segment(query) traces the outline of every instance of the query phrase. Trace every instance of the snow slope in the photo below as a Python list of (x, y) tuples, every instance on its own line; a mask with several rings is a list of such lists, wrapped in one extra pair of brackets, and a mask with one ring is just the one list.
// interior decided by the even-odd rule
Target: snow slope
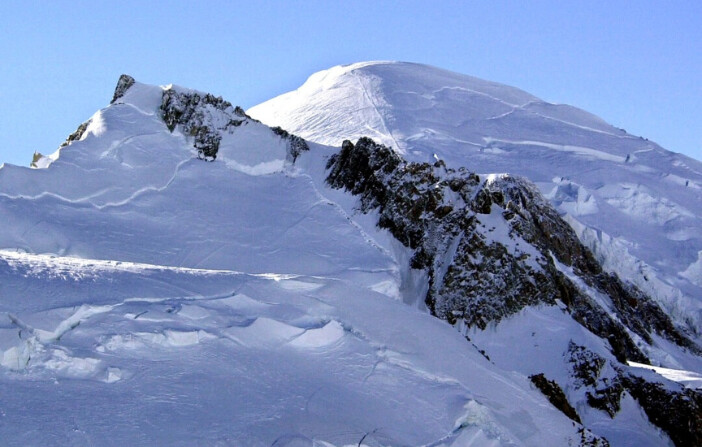
[(343, 140), (366, 136), (391, 147), (411, 161), (432, 161), (438, 157), (451, 166), (466, 166), (472, 171), (488, 173), (503, 172), (529, 177), (566, 217), (585, 244), (589, 246), (607, 270), (614, 272), (656, 299), (679, 322), (699, 337), (702, 332), (702, 281), (700, 266), (702, 247), (702, 163), (682, 155), (670, 152), (643, 138), (631, 135), (586, 112), (570, 106), (548, 103), (515, 88), (423, 65), (397, 62), (364, 62), (346, 66), (339, 66), (314, 74), (299, 88), (250, 109), (249, 114), (267, 124), (280, 126), (311, 141), (339, 146)]
[[(594, 437), (554, 408), (523, 374), (500, 368), (486, 359), (452, 327), (399, 299), (406, 286), (399, 262), (381, 232), (374, 233), (347, 210), (353, 199), (322, 186), (323, 162), (335, 149), (312, 144), (311, 155), (292, 165), (285, 139), (257, 121), (242, 117), (230, 106), (217, 110), (206, 104), (201, 109), (210, 121), (225, 126), (215, 162), (200, 161), (191, 137), (178, 125), (170, 132), (160, 113), (164, 91), (197, 93), (180, 87), (157, 87), (135, 83), (110, 105), (96, 113), (74, 139), (37, 170), (7, 165), (0, 168), (0, 333), (0, 438), (4, 445), (166, 445), (336, 446), (364, 444), (368, 446), (575, 445)], [(655, 436), (658, 444), (667, 442), (664, 434)]]
[[(252, 274), (2, 252), (0, 256), (0, 274), (3, 280), (2, 315), (2, 424), (0, 430), (5, 445), (354, 445), (367, 433), (366, 445), (563, 445), (577, 434), (567, 419), (553, 409), (520, 377), (497, 370), (444, 323), (378, 294), (334, 278), (276, 274)], [(444, 348), (439, 354), (434, 347), (438, 341)], [(408, 326), (417, 335), (407, 338)]]

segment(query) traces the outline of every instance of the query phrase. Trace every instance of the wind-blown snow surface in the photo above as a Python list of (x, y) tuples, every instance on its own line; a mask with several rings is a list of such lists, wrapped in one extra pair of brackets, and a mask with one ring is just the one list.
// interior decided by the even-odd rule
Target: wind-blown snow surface
[(250, 109), (248, 113), (267, 124), (280, 126), (309, 140), (339, 146), (342, 140), (368, 136), (395, 149), (410, 160), (433, 161), (436, 156), (451, 166), (465, 166), (473, 171), (486, 173), (503, 172), (525, 176), (536, 183), (557, 208), (565, 214), (585, 244), (589, 246), (607, 269), (616, 273), (656, 299), (679, 322), (698, 334), (702, 333), (702, 182), (702, 163), (682, 155), (669, 152), (652, 142), (629, 134), (588, 113), (570, 106), (550, 104), (518, 89), (423, 65), (394, 62), (368, 62), (345, 66), (339, 66), (314, 74), (299, 88)]
[(119, 101), (93, 115), (81, 139), (61, 149), (46, 169), (32, 170), (5, 164), (0, 170), (0, 353), (0, 435), (3, 445), (336, 445), (426, 445), (567, 445), (581, 441), (579, 428), (547, 402), (524, 375), (506, 371), (489, 362), (452, 327), (399, 300), (402, 283), (397, 260), (369, 236), (330, 196), (336, 193), (321, 187), (323, 155), (333, 149), (313, 145), (319, 156), (307, 169), (289, 165), (284, 141), (265, 126), (249, 119), (223, 137), (215, 163), (198, 160), (188, 136), (169, 132), (159, 113), (163, 88), (134, 84)]

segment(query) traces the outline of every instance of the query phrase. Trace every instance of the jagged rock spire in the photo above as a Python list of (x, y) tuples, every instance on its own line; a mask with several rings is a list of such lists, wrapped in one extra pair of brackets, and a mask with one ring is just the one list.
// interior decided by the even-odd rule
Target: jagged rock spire
[(122, 74), (119, 79), (115, 89), (113, 97), (111, 101), (111, 104), (115, 102), (115, 101), (123, 96), (129, 88), (135, 84), (135, 79), (127, 74)]

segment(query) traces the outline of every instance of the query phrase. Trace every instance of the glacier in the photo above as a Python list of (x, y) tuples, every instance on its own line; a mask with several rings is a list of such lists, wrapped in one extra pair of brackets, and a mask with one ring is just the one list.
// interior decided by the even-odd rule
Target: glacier
[[(605, 268), (638, 285), (640, 280), (626, 274), (635, 269), (651, 287), (638, 286), (673, 317), (682, 336), (698, 341), (695, 286), (698, 252), (676, 280), (645, 255), (644, 232), (630, 232), (633, 216), (644, 216), (647, 232), (668, 225), (681, 243), (697, 243), (688, 227), (698, 219), (694, 200), (682, 206), (679, 198), (659, 196), (655, 185), (628, 178), (599, 187), (556, 170), (577, 161), (596, 161), (593, 178), (608, 179), (607, 169), (646, 158), (593, 144), (545, 138), (551, 132), (536, 125), (529, 137), (511, 122), (515, 135), (451, 136), (443, 115), (459, 120), (457, 104), (468, 107), (477, 97), (494, 119), (546, 120), (607, 138), (620, 133), (591, 115), (566, 106), (550, 106), (519, 90), (414, 64), (364, 63), (316, 74), (289, 101), (306, 110), (287, 109), (275, 100), (246, 112), (221, 99), (183, 86), (148, 86), (123, 75), (110, 104), (93, 115), (50, 157), (37, 156), (32, 169), (5, 164), (0, 172), (0, 339), (0, 437), (6, 445), (206, 445), (303, 446), (676, 445), (698, 432), (672, 431), (666, 423), (695, 420), (696, 391), (702, 360), (693, 348), (652, 329), (638, 334), (621, 320), (610, 298), (572, 266), (543, 257), (537, 244), (513, 235), (507, 205), (496, 198), (500, 189), (516, 183), (538, 198), (536, 187), (507, 175), (483, 175), (491, 172), (530, 173), (509, 168), (516, 159), (541, 176), (530, 177), (543, 192), (542, 207), (550, 201)], [(651, 366), (640, 362), (622, 363), (613, 352), (614, 341), (603, 338), (569, 314), (568, 302), (534, 302), (482, 327), (435, 318), (425, 299), (433, 279), (445, 277), (458, 254), (460, 238), (433, 241), (441, 248), (435, 273), (412, 264), (418, 252), (378, 224), (379, 210), (364, 207), (356, 194), (332, 184), (329, 171), (344, 140), (369, 137), (394, 149), (409, 162), (432, 162), (429, 167), (408, 166), (409, 171), (438, 174), (436, 183), (412, 185), (429, 194), (444, 186), (444, 204), (472, 206), (442, 182), (452, 183), (447, 166), (465, 166), (476, 172), (477, 235), (491, 246), (501, 246), (535, 270), (542, 262), (624, 330)], [(574, 405), (578, 421), (558, 409), (532, 378), (540, 373), (561, 386), (561, 396)], [(675, 178), (657, 179), (693, 190), (701, 183), (686, 170), (696, 162), (672, 155), (679, 163)], [(674, 417), (663, 423), (647, 413), (662, 397), (689, 402), (690, 407), (665, 407)], [(391, 98), (380, 95), (388, 82), (399, 89)], [(499, 155), (511, 160), (498, 167), (487, 163)], [(264, 117), (266, 109), (280, 112), (276, 123)], [(642, 144), (638, 138), (622, 135), (623, 144)], [(412, 120), (426, 120), (421, 134)], [(444, 86), (434, 88), (439, 71)], [(603, 220), (602, 229), (586, 217)]]
[(695, 266), (702, 244), (702, 162), (668, 151), (642, 137), (631, 135), (582, 110), (566, 105), (549, 103), (516, 88), (420, 64), (401, 62), (377, 61), (338, 66), (314, 74), (300, 87), (249, 109), (247, 113), (267, 124), (280, 126), (311, 141), (333, 145), (366, 136), (390, 147), (411, 161), (434, 161), (435, 157), (454, 167), (465, 166), (475, 172), (488, 174), (504, 172), (529, 178), (573, 224), (580, 237), (609, 271), (619, 274), (656, 299), (681, 324), (685, 325), (699, 337), (702, 332), (702, 290)]
[[(0, 435), (5, 445), (316, 445), (320, 446), (365, 445), (556, 445), (580, 441), (586, 429), (574, 426), (520, 375), (493, 366), (451, 327), (399, 299), (397, 261), (333, 200), (315, 173), (287, 160), (286, 140), (267, 127), (226, 107), (221, 110), (205, 107), (204, 113), (222, 126), (232, 118), (242, 122), (223, 133), (216, 162), (200, 161), (190, 135), (168, 128), (160, 114), (163, 92), (196, 93), (176, 86), (160, 87), (134, 83), (114, 102), (91, 117), (82, 131), (39, 170), (5, 164), (0, 171), (0, 329)], [(318, 154), (331, 154), (334, 148), (313, 145)]]

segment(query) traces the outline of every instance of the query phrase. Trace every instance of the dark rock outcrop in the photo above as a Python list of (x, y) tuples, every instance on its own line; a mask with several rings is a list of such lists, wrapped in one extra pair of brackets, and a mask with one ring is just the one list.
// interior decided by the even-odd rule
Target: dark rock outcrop
[(622, 365), (610, 365), (610, 374), (602, 374), (608, 361), (585, 347), (571, 342), (565, 359), (571, 364), (573, 383), (576, 389), (584, 387), (588, 389), (586, 393), (587, 404), (591, 407), (607, 413), (613, 419), (621, 409), (621, 400), (625, 393), (630, 394), (645, 412), (650, 422), (664, 430), (677, 446), (702, 445), (702, 391), (685, 388), (677, 383), (666, 380), (659, 376), (658, 381), (641, 377), (632, 369)]
[(86, 121), (78, 126), (76, 130), (68, 136), (66, 140), (60, 145), (60, 149), (61, 148), (68, 146), (74, 142), (80, 140), (85, 132), (87, 128), (91, 121)]
[(39, 152), (35, 152), (33, 155), (32, 162), (31, 160), (30, 167), (35, 168), (37, 168), (39, 160), (40, 160), (45, 156)]
[[(198, 158), (209, 161), (214, 161), (217, 157), (223, 133), (232, 132), (239, 127), (257, 121), (248, 116), (240, 106), (232, 107), (231, 103), (210, 94), (202, 94), (195, 92), (179, 92), (172, 88), (164, 91), (162, 96), (161, 111), (162, 118), (168, 128), (172, 133), (178, 125), (184, 134), (193, 138), (193, 147), (197, 150)], [(270, 130), (287, 141), (288, 157), (293, 163), (301, 153), (310, 149), (304, 139), (278, 128)]]
[(131, 88), (136, 82), (134, 78), (126, 74), (122, 74), (118, 80), (113, 96), (111, 103), (112, 104), (123, 96), (129, 88)]
[(163, 92), (161, 108), (162, 117), (171, 133), (177, 125), (182, 125), (184, 134), (193, 137), (193, 145), (196, 150), (200, 159), (211, 161), (216, 159), (222, 137), (220, 133), (230, 126), (238, 127), (245, 118), (232, 120), (222, 128), (215, 127), (206, 111), (209, 106), (222, 112), (227, 112), (227, 109), (232, 109), (229, 114), (236, 114), (230, 103), (225, 101), (220, 97), (215, 97), (209, 94), (203, 95), (196, 93), (180, 93), (173, 89), (168, 89)]
[(288, 153), (293, 164), (301, 154), (305, 152), (309, 151), (309, 147), (306, 141), (302, 138), (296, 135), (291, 134), (285, 130), (280, 127), (274, 127), (270, 129), (277, 135), (284, 139), (288, 140)]
[(602, 371), (606, 363), (605, 359), (583, 346), (579, 346), (571, 340), (566, 355), (566, 359), (572, 368), (572, 376), (577, 387), (584, 386), (595, 386), (599, 379)]
[(581, 424), (582, 422), (576, 411), (569, 402), (564, 392), (557, 382), (547, 379), (543, 373), (529, 376), (532, 382), (548, 399), (553, 406), (557, 408), (569, 418), (577, 423)]
[[(690, 349), (698, 349), (673, 324), (667, 316), (653, 301), (637, 290), (624, 284), (615, 276), (604, 272), (590, 251), (582, 245), (573, 230), (541, 195), (535, 186), (525, 179), (504, 175), (484, 179), (464, 169), (450, 170), (440, 160), (432, 165), (405, 162), (393, 150), (362, 137), (356, 144), (345, 140), (339, 153), (331, 157), (328, 163), (328, 184), (335, 188), (343, 188), (359, 196), (361, 212), (378, 212), (378, 226), (389, 230), (397, 240), (414, 251), (410, 267), (428, 271), (429, 285), (425, 301), (431, 313), (453, 324), (460, 323), (481, 328), (533, 305), (563, 303), (572, 317), (589, 330), (609, 342), (613, 354), (622, 362), (628, 359), (648, 363), (647, 358), (635, 344), (628, 331), (636, 333), (649, 343), (652, 331)], [(591, 299), (586, 288), (611, 297), (613, 307), (607, 310)]]
[[(650, 421), (665, 431), (677, 447), (702, 445), (702, 392), (695, 389), (686, 389), (677, 384), (671, 384), (653, 383), (631, 374), (623, 374), (622, 379), (623, 386), (637, 401), (644, 410)], [(676, 391), (670, 387), (677, 387)]]
[(584, 427), (580, 427), (578, 430), (578, 434), (580, 435), (579, 445), (582, 447), (610, 447), (610, 444), (607, 439), (594, 435), (590, 430)]
[[(360, 211), (378, 213), (378, 226), (387, 229), (401, 243), (412, 250), (411, 267), (426, 270), (429, 283), (425, 301), (432, 314), (451, 323), (484, 328), (529, 306), (559, 304), (581, 325), (608, 342), (610, 351), (618, 362), (611, 361), (571, 342), (565, 360), (572, 365), (570, 387), (574, 387), (591, 407), (605, 412), (613, 419), (619, 411), (624, 393), (630, 393), (644, 410), (653, 424), (665, 430), (677, 445), (700, 445), (700, 393), (692, 390), (674, 390), (675, 383), (667, 387), (641, 379), (627, 372), (626, 360), (650, 363), (630, 334), (637, 334), (643, 342), (651, 344), (654, 333), (696, 353), (700, 349), (678, 329), (656, 303), (636, 288), (605, 272), (568, 225), (528, 180), (504, 175), (484, 179), (464, 169), (450, 170), (440, 161), (432, 165), (405, 162), (393, 150), (362, 137), (355, 145), (345, 140), (340, 152), (329, 159), (327, 183), (335, 188), (343, 188), (358, 196)], [(575, 421), (581, 421), (559, 385), (538, 374), (530, 376), (532, 381), (558, 409)], [(592, 298), (595, 294), (608, 297), (611, 304), (607, 307)], [(591, 445), (607, 445), (605, 439), (593, 438)], [(682, 427), (683, 433), (675, 432), (675, 427)]]

